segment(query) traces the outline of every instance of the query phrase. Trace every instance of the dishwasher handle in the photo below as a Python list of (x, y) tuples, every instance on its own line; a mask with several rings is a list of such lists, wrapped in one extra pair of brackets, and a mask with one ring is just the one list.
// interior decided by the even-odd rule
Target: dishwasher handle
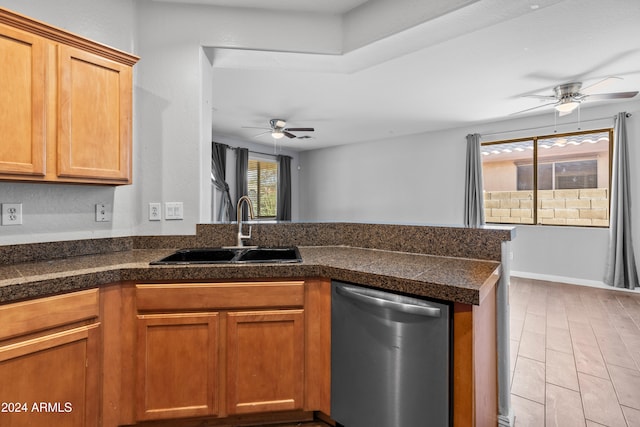
[(430, 306), (399, 302), (387, 299), (369, 295), (359, 292), (356, 288), (343, 286), (338, 286), (335, 290), (340, 295), (347, 298), (380, 308), (384, 308), (404, 313), (423, 316), (427, 317), (438, 318), (441, 316), (441, 312), (440, 308)]

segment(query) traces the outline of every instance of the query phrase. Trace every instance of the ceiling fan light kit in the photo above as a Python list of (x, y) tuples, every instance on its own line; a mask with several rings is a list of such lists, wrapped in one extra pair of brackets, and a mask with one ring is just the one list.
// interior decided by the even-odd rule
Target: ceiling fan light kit
[(565, 113), (570, 113), (580, 105), (580, 102), (571, 100), (566, 100), (555, 106), (555, 108), (558, 112)]

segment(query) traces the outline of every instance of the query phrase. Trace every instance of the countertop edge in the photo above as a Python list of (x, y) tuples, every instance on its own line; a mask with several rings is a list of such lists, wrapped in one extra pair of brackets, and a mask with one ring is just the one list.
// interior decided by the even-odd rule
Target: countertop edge
[[(460, 259), (408, 253), (401, 253), (361, 248), (342, 248), (321, 248), (331, 253), (341, 250), (348, 250), (360, 256), (360, 263), (354, 262), (352, 266), (338, 257), (339, 262), (324, 253), (300, 264), (270, 264), (198, 266), (151, 266), (147, 264), (164, 251), (150, 251), (146, 259), (87, 268), (67, 267), (62, 260), (58, 263), (40, 263), (42, 268), (58, 267), (59, 271), (37, 274), (29, 274), (30, 264), (12, 266), (17, 270), (13, 278), (0, 280), (0, 304), (8, 303), (80, 290), (105, 286), (121, 282), (213, 281), (253, 279), (302, 278), (321, 277), (375, 287), (380, 289), (464, 304), (479, 305), (490, 289), (496, 284), (500, 274), (500, 263), (495, 261)], [(423, 260), (450, 263), (463, 263), (455, 272), (466, 277), (454, 277), (449, 284), (446, 275), (440, 274), (438, 280), (432, 280), (429, 271), (414, 275), (413, 271), (422, 259), (416, 257), (427, 257)], [(464, 283), (472, 273), (464, 269), (468, 266), (482, 266), (486, 273), (474, 276), (470, 283)], [(120, 257), (133, 256), (134, 251), (118, 253)], [(82, 261), (90, 264), (94, 256), (85, 256)], [(314, 253), (314, 248), (307, 248), (306, 253)], [(401, 263), (406, 259), (406, 266)], [(173, 250), (165, 250), (168, 254)]]

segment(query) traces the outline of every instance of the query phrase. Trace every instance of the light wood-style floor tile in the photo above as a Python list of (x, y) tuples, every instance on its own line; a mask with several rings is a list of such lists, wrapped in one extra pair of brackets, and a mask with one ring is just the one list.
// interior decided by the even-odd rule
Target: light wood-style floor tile
[(523, 398), (528, 399), (543, 404), (545, 401), (545, 364), (539, 361), (519, 356), (516, 363), (512, 387), (511, 392)]
[(512, 403), (515, 414), (515, 427), (537, 427), (544, 426), (545, 418), (544, 411), (544, 405), (527, 399), (522, 398), (516, 395), (512, 395)]
[(545, 334), (544, 334), (523, 330), (518, 351), (519, 356), (544, 362), (546, 357), (545, 352)]
[(604, 360), (598, 346), (578, 345), (574, 344), (574, 355), (577, 371), (590, 375), (608, 379), (609, 377)]
[(545, 334), (546, 330), (546, 316), (532, 313), (526, 313), (525, 319), (523, 327), (523, 331), (533, 332), (540, 334)]
[(573, 354), (564, 353), (548, 349), (547, 351), (546, 366), (546, 382), (575, 391), (579, 391), (579, 387)]
[(547, 384), (545, 410), (545, 423), (546, 427), (585, 427), (585, 422), (581, 397), (579, 392), (556, 386), (552, 384)]
[(578, 376), (585, 416), (588, 419), (610, 427), (627, 427), (621, 408), (617, 399), (615, 391), (612, 384), (609, 380), (581, 373), (578, 373)]
[(518, 317), (510, 316), (510, 339), (519, 341), (522, 335), (524, 323), (524, 317)]
[(640, 411), (640, 372), (634, 369), (630, 369), (612, 365), (609, 368), (609, 372), (620, 403), (621, 405), (630, 407)]
[(640, 294), (527, 279), (512, 278), (510, 290), (511, 312), (511, 340), (510, 344), (512, 379), (511, 387), (513, 408), (516, 418), (515, 426), (533, 426), (640, 427)]
[(624, 406), (622, 406), (622, 409), (627, 423), (629, 427), (640, 427), (640, 410), (638, 410)]
[(569, 330), (548, 325), (546, 335), (546, 345), (547, 349), (553, 350), (566, 353), (573, 354), (573, 348), (571, 340), (571, 336)]

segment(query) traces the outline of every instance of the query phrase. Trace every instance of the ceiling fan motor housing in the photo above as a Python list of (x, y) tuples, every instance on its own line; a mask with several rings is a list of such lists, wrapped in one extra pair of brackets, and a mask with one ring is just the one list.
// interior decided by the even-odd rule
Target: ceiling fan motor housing
[(271, 119), (270, 122), (271, 127), (275, 130), (275, 129), (282, 130), (284, 129), (286, 125), (286, 121), (282, 119)]
[(580, 91), (582, 84), (579, 82), (571, 82), (554, 87), (554, 92), (557, 98), (561, 103), (573, 100), (578, 100), (582, 98)]

